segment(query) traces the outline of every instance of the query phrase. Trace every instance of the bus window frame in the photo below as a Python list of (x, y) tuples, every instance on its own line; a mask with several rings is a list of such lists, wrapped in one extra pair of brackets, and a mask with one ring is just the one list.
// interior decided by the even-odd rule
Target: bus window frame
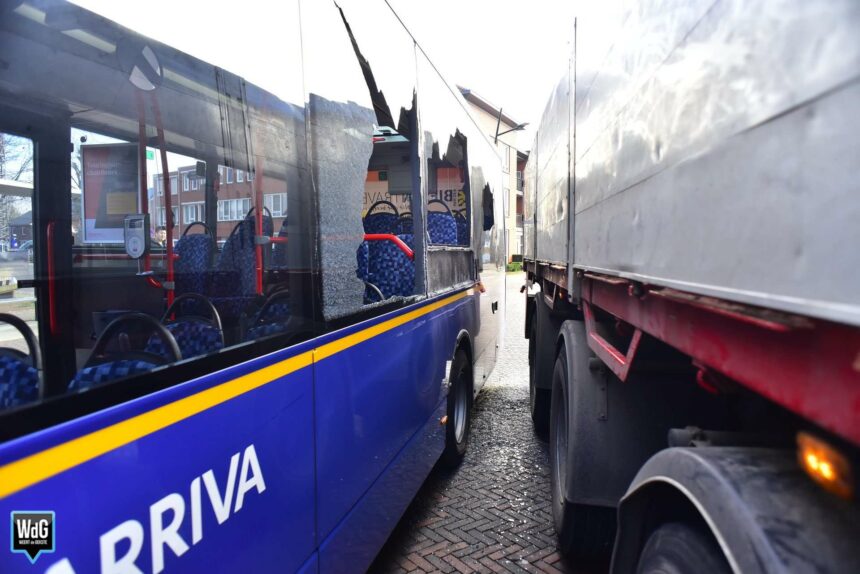
[[(33, 147), (33, 188), (31, 200), (33, 223), (33, 284), (36, 306), (37, 333), (43, 360), (42, 378), (43, 394), (48, 397), (61, 392), (57, 381), (62, 381), (70, 369), (73, 377), (75, 364), (71, 330), (63, 326), (71, 323), (71, 244), (71, 155), (68, 145), (69, 122), (66, 114), (45, 115), (4, 102), (0, 109), (0, 128), (3, 132), (29, 139)], [(56, 196), (41, 190), (66, 190), (65, 196), (70, 201), (56, 201)], [(52, 246), (48, 246), (48, 227), (53, 221)], [(51, 267), (48, 261), (49, 254), (53, 257)], [(49, 269), (55, 274), (52, 278), (48, 276)]]

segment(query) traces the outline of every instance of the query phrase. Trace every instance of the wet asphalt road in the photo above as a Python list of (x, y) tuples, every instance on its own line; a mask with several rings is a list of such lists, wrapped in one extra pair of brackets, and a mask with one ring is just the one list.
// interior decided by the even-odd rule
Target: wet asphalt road
[(523, 337), (524, 297), (518, 291), (524, 280), (524, 274), (508, 274), (505, 345), (494, 371), (475, 403), (469, 449), (461, 466), (451, 473), (438, 468), (430, 475), (370, 569), (375, 572), (574, 572), (557, 551), (551, 513), (547, 445), (534, 435), (528, 411), (528, 381), (527, 340)]

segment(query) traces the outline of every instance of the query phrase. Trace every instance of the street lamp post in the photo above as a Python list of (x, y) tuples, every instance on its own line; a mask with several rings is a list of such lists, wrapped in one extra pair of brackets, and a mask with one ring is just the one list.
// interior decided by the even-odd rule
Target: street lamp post
[(502, 116), (502, 108), (500, 107), (497, 119), (497, 124), (494, 139), (494, 144), (498, 145), (498, 140), (499, 136), (515, 131), (520, 131), (524, 129), (528, 125), (528, 122), (519, 124), (514, 127), (509, 129), (502, 132), (499, 132), (500, 125)]

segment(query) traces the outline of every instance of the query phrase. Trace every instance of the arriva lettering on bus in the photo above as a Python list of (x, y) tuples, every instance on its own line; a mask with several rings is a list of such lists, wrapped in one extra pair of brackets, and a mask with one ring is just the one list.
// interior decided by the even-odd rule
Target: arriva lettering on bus
[[(138, 564), (147, 541), (151, 555), (152, 574), (157, 574), (165, 570), (165, 554), (170, 551), (178, 558), (203, 539), (203, 506), (205, 498), (214, 515), (219, 526), (243, 508), (246, 495), (255, 490), (259, 495), (265, 491), (266, 486), (255, 448), (252, 443), (241, 453), (236, 453), (230, 458), (226, 481), (218, 482), (214, 471), (210, 469), (192, 480), (186, 493), (172, 492), (149, 506), (148, 537), (144, 521), (132, 518), (118, 525), (101, 535), (99, 539), (100, 570), (101, 574), (145, 574)], [(75, 570), (67, 558), (47, 569), (46, 574), (74, 574)], [(187, 513), (191, 526), (191, 540), (186, 540), (179, 532), (185, 522)], [(223, 477), (223, 471), (218, 474)]]

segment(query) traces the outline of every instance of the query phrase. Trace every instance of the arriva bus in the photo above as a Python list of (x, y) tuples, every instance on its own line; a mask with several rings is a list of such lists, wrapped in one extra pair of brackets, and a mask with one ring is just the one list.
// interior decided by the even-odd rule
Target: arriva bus
[(76, 573), (245, 572), (358, 572), (366, 569), (435, 463), (458, 464), (469, 441), (469, 408), (495, 363), (504, 308), (504, 244), (501, 226), (501, 161), (467, 109), (386, 3), (330, 0), (220, 3), (0, 0), (0, 179), (4, 179), (0, 234), (9, 237), (10, 221), (29, 220), (34, 259), (11, 262), (19, 287), (0, 306), (0, 531), (11, 547), (0, 550), (0, 572)]

